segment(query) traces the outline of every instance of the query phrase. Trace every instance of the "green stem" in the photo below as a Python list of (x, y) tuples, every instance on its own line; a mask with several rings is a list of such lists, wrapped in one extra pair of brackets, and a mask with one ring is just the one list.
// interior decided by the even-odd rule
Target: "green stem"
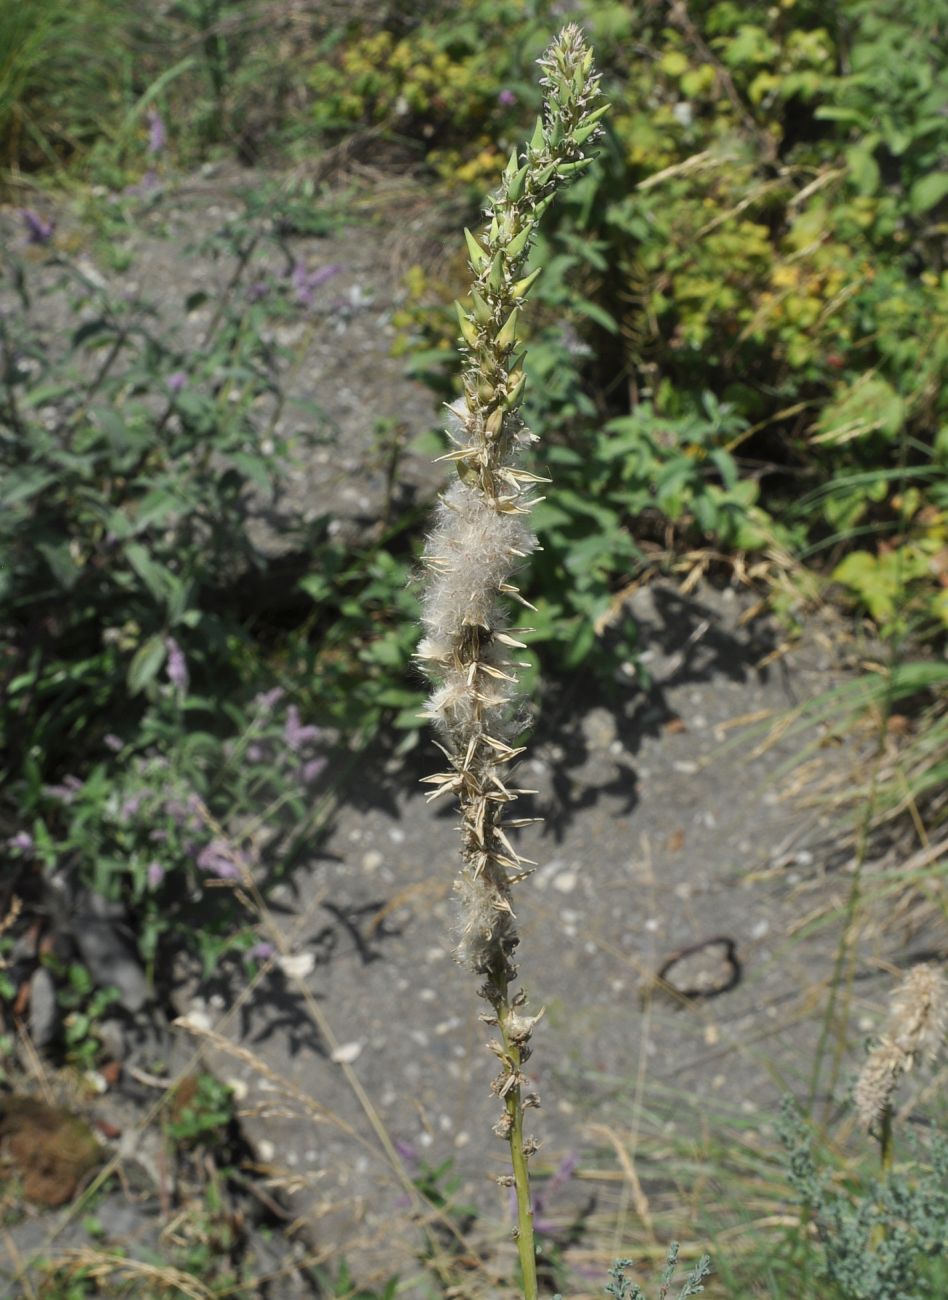
[(524, 1112), (522, 1089), (519, 1079), (523, 1060), (521, 1046), (512, 1039), (509, 1032), (509, 1019), (513, 1013), (507, 982), (503, 981), (497, 998), (493, 1003), (503, 1041), (505, 1055), (515, 1081), (503, 1098), (509, 1122), (508, 1140), (517, 1204), (517, 1220), (516, 1237), (521, 1270), (524, 1300), (537, 1300), (538, 1290), (532, 1199), (531, 1195), (527, 1154), (524, 1148), (523, 1118)]

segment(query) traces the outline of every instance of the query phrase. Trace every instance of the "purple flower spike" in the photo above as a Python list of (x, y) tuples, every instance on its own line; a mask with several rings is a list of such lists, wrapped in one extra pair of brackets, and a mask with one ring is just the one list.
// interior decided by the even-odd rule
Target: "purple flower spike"
[(176, 396), (183, 390), (187, 383), (187, 374), (183, 371), (178, 370), (172, 373), (167, 379), (167, 386), (172, 395)]
[(149, 888), (155, 889), (163, 882), (165, 871), (159, 862), (154, 861), (149, 864), (147, 871), (147, 881)]
[(302, 769), (302, 779), (304, 784), (309, 785), (313, 784), (319, 777), (325, 769), (328, 760), (324, 757), (317, 757), (306, 762)]
[(196, 859), (198, 868), (220, 879), (240, 879), (242, 874), (237, 855), (225, 840), (215, 839), (202, 848)]
[(280, 686), (276, 686), (265, 692), (258, 694), (254, 699), (252, 703), (255, 710), (259, 713), (270, 713), (278, 702), (282, 699), (285, 693), (284, 689)]
[(120, 808), (119, 815), (122, 821), (126, 821), (137, 814), (143, 801), (143, 794), (139, 792), (130, 796), (124, 800)]
[(171, 637), (167, 637), (165, 643), (168, 656), (167, 663), (167, 676), (173, 687), (183, 695), (187, 692), (189, 681), (189, 676), (186, 659), (183, 652), (177, 642)]
[(247, 951), (246, 955), (246, 959), (263, 963), (273, 957), (275, 953), (275, 949), (272, 943), (261, 941), (256, 944)]
[(25, 831), (21, 831), (7, 840), (8, 847), (16, 849), (24, 853), (30, 853), (34, 846), (34, 841), (32, 835)]
[(339, 273), (342, 268), (338, 265), (330, 264), (310, 272), (304, 262), (295, 262), (291, 274), (291, 282), (298, 305), (310, 310), (314, 303), (315, 290)]
[(518, 97), (515, 92), (507, 88), (503, 88), (499, 93), (497, 97), (499, 104), (505, 107), (509, 107), (518, 102)]
[(167, 140), (165, 125), (157, 109), (152, 106), (148, 108), (146, 114), (149, 135), (148, 140), (148, 153), (153, 154), (159, 154), (165, 147)]
[(287, 746), (294, 753), (299, 752), (304, 745), (319, 738), (322, 734), (320, 728), (313, 725), (302, 725), (300, 720), (299, 711), (296, 705), (290, 705), (287, 711), (287, 716), (284, 731), (284, 739)]
[(22, 209), (21, 215), (27, 231), (28, 243), (36, 245), (45, 245), (49, 243), (54, 232), (55, 227), (53, 221), (47, 221), (32, 209)]

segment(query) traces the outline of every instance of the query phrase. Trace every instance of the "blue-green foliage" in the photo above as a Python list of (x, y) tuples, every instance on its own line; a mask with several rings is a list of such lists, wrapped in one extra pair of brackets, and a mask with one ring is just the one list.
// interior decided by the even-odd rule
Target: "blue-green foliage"
[[(628, 1259), (618, 1259), (610, 1271), (610, 1282), (605, 1288), (605, 1292), (615, 1300), (646, 1300), (646, 1295), (639, 1286), (626, 1277), (626, 1271), (634, 1262)], [(701, 1257), (685, 1278), (675, 1294), (675, 1300), (685, 1300), (704, 1291), (703, 1283), (711, 1273), (711, 1259), (706, 1255)], [(669, 1244), (666, 1262), (659, 1284), (658, 1300), (666, 1300), (671, 1294), (671, 1289), (675, 1284), (679, 1247), (677, 1241)]]
[(943, 1295), (948, 1276), (945, 1226), (948, 1221), (948, 1140), (933, 1132), (926, 1156), (919, 1151), (909, 1166), (862, 1180), (831, 1181), (828, 1170), (819, 1170), (813, 1157), (810, 1133), (789, 1104), (782, 1115), (781, 1136), (787, 1151), (789, 1178), (803, 1208), (816, 1227), (823, 1252), (823, 1274), (845, 1300), (916, 1300)]

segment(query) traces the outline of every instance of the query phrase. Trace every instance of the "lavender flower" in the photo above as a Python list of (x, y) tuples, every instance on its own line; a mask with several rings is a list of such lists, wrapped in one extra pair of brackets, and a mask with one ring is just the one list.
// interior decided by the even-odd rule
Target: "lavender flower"
[(518, 97), (515, 92), (507, 88), (503, 88), (498, 94), (497, 99), (499, 104), (504, 107), (510, 107), (518, 102)]
[(272, 958), (275, 954), (275, 949), (272, 943), (265, 941), (260, 941), (250, 948), (245, 955), (246, 960), (260, 962), (264, 962)]
[(284, 730), (284, 740), (288, 748), (295, 753), (299, 752), (303, 746), (320, 738), (322, 733), (320, 729), (313, 725), (301, 725), (299, 711), (296, 705), (289, 705)]
[(178, 370), (169, 375), (166, 382), (168, 388), (173, 396), (177, 396), (184, 388), (188, 381), (188, 377), (185, 371)]
[(315, 295), (315, 290), (339, 273), (342, 268), (337, 265), (330, 264), (310, 272), (304, 262), (299, 261), (294, 264), (291, 274), (291, 282), (295, 295), (298, 304), (308, 310), (314, 305)]
[(124, 800), (119, 809), (119, 816), (122, 821), (126, 821), (137, 814), (143, 801), (144, 796), (142, 792), (137, 792)]
[(189, 683), (189, 676), (186, 659), (183, 652), (177, 642), (170, 636), (165, 639), (165, 644), (168, 656), (167, 665), (167, 676), (172, 686), (182, 694), (186, 694)]
[(8, 839), (7, 843), (10, 848), (19, 850), (24, 853), (28, 853), (32, 851), (34, 846), (34, 841), (32, 836), (29, 832), (21, 831)]
[(155, 889), (163, 882), (165, 871), (161, 864), (156, 861), (152, 861), (147, 868), (147, 882), (150, 889)]
[(77, 777), (73, 775), (67, 775), (60, 784), (44, 786), (44, 793), (66, 804), (72, 803), (76, 795), (83, 787), (83, 782)]
[(304, 764), (301, 773), (303, 783), (307, 785), (313, 784), (317, 780), (324, 770), (327, 764), (327, 759), (321, 756), (312, 759)]
[(256, 712), (261, 713), (270, 713), (275, 706), (283, 697), (285, 693), (284, 689), (277, 685), (266, 692), (261, 693), (254, 697), (252, 704)]
[(53, 235), (55, 228), (54, 222), (45, 220), (33, 209), (21, 209), (21, 216), (27, 231), (28, 243), (36, 245), (45, 245), (49, 243)]
[(164, 149), (167, 142), (166, 129), (162, 118), (156, 108), (150, 106), (146, 113), (149, 134), (148, 143), (148, 152), (154, 155), (159, 154)]
[(225, 840), (217, 838), (211, 841), (202, 848), (197, 857), (197, 865), (200, 869), (221, 879), (239, 879), (242, 874), (239, 856)]

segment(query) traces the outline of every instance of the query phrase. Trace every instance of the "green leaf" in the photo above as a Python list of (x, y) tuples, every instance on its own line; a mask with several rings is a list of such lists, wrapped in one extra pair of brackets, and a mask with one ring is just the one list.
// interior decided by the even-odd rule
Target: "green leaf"
[(57, 476), (37, 466), (25, 466), (5, 474), (2, 490), (0, 490), (0, 509), (6, 509), (20, 501), (27, 500), (42, 491), (46, 486), (55, 481)]
[(920, 215), (928, 212), (940, 202), (948, 193), (948, 172), (936, 172), (921, 178), (912, 185), (909, 195), (909, 207), (912, 212)]
[(130, 693), (134, 696), (141, 692), (155, 677), (161, 668), (166, 658), (166, 648), (162, 635), (154, 635), (141, 645), (135, 653), (129, 666), (127, 677), (127, 682)]

